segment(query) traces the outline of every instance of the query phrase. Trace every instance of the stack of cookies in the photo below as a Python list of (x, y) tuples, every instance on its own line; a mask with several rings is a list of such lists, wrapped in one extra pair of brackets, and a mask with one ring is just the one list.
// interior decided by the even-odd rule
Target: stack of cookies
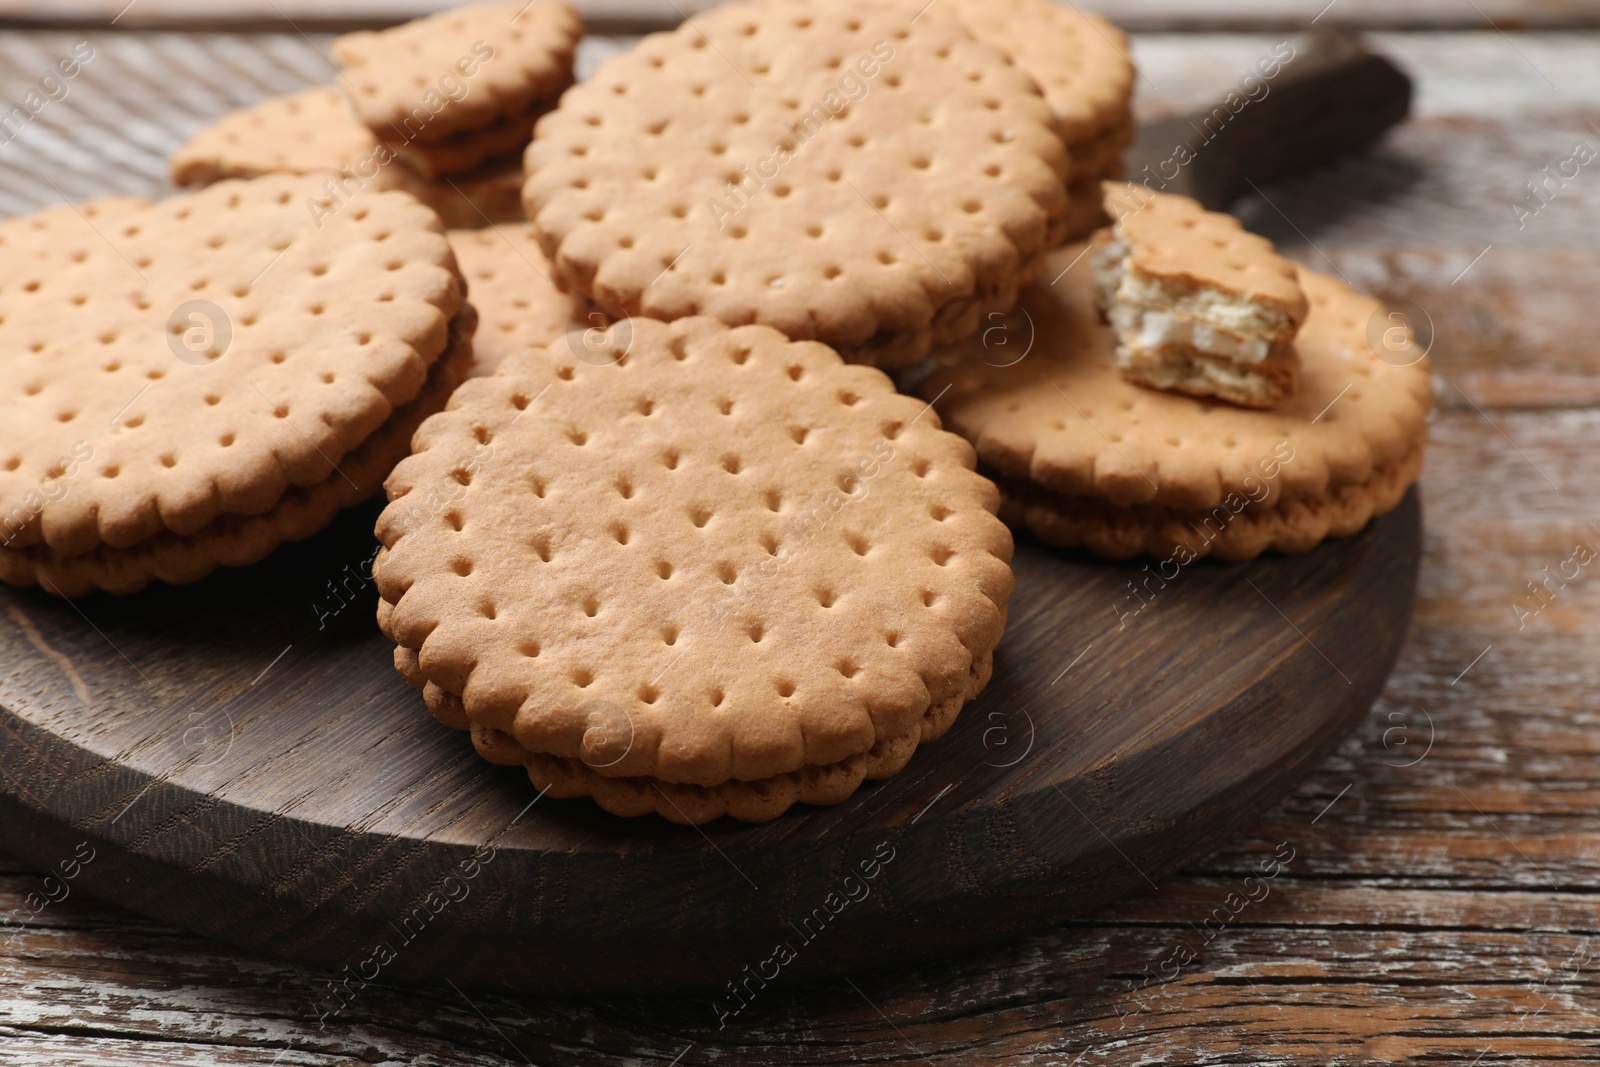
[(335, 40), (334, 52), (346, 66), (337, 86), (318, 86), (234, 112), (196, 133), (169, 161), (174, 183), (199, 187), (218, 180), (282, 172), (327, 175), (322, 197), (343, 205), (365, 189), (408, 191), (431, 206), (453, 227), (476, 227), (520, 218), (521, 151), (530, 139), (534, 121), (571, 82), (574, 53), (583, 28), (577, 15), (566, 4), (549, 0), (536, 4), (481, 3), (380, 32), (350, 34)]
[(638, 318), (601, 331), (582, 359), (560, 346), (510, 353), (493, 376), (466, 382), (446, 412), (429, 420), (387, 484), (391, 501), (378, 523), (379, 624), (397, 644), (395, 663), (443, 723), (467, 730), (486, 759), (524, 767), (536, 787), (554, 797), (589, 795), (611, 812), (698, 823), (726, 814), (746, 820), (772, 819), (796, 802), (838, 803), (866, 780), (896, 774), (920, 744), (938, 738), (989, 678), (1012, 584), (1010, 535), (993, 514), (999, 499), (991, 482), (974, 473), (972, 449), (876, 370), (849, 366), (821, 343), (794, 342), (765, 325), (739, 328), (692, 316), (669, 324)]
[(535, 121), (572, 81), (572, 67), (583, 24), (574, 10), (558, 0), (536, 3), (514, 0), (479, 4), (430, 16), (385, 31), (352, 33), (334, 40), (333, 54), (345, 67), (340, 83), (358, 120), (416, 173), (429, 180), (465, 173), (485, 162), (519, 152), (528, 144)]
[(1207, 555), (1237, 562), (1269, 550), (1303, 553), (1330, 536), (1350, 535), (1397, 505), (1420, 472), (1432, 395), (1427, 360), (1414, 341), (1378, 349), (1368, 339), (1374, 321), (1389, 325), (1380, 302), (1356, 293), (1344, 282), (1287, 262), (1229, 217), (1203, 211), (1194, 201), (1140, 190), (1116, 191), (1110, 202), (1122, 222), (1096, 235), (1097, 256), (1075, 244), (1054, 254), (1054, 282), (1031, 287), (1000, 330), (1032, 342), (1025, 360), (992, 361), (980, 340), (939, 352), (939, 368), (918, 386), (952, 428), (976, 444), (982, 470), (994, 477), (1005, 496), (1002, 516), (1055, 546), (1081, 547), (1118, 560), (1144, 554), (1179, 567)]
[(154, 578), (175, 584), (199, 579), (220, 564), (238, 566), (260, 560), (282, 541), (305, 538), (325, 527), (339, 509), (368, 498), (404, 454), (421, 419), (441, 409), (469, 366), (475, 318), (437, 215), (404, 193), (373, 192), (355, 208), (314, 223), (303, 205), (321, 194), (318, 178), (286, 176), (227, 182), (158, 203), (122, 197), (57, 208), (0, 223), (5, 278), (0, 279), (0, 349), (7, 363), (0, 384), (5, 443), (0, 449), (0, 580), (64, 596), (135, 591)]
[(716, 8), (670, 33), (653, 35), (606, 63), (541, 120), (525, 158), (524, 206), (560, 284), (611, 317), (646, 316), (666, 321), (704, 313), (731, 324), (768, 324), (791, 338), (823, 341), (852, 361), (884, 367), (909, 367), (933, 347), (969, 336), (987, 314), (1006, 310), (1066, 233), (1068, 160), (1052, 111), (1034, 81), (999, 50), (935, 9), (915, 19), (897, 5), (861, 6), (805, 0), (760, 0)]

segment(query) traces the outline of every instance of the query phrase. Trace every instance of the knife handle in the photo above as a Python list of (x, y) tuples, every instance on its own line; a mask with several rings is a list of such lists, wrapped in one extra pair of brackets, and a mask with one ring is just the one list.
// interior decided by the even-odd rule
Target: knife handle
[(1210, 210), (1225, 210), (1255, 184), (1264, 184), (1329, 165), (1361, 150), (1408, 116), (1413, 93), (1411, 79), (1385, 57), (1369, 51), (1356, 34), (1334, 29), (1314, 31), (1294, 43), (1294, 52), (1272, 79), (1257, 77), (1267, 91), (1253, 99), (1241, 88), (1209, 108), (1143, 125), (1128, 155), (1128, 179), (1156, 190), (1192, 196)]

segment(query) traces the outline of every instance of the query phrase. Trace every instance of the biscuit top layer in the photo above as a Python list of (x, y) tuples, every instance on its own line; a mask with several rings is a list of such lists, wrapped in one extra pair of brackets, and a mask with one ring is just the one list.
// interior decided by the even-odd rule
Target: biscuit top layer
[[(1020, 67), (1037, 81), (1058, 118), (1059, 132), (1069, 144), (1088, 140), (1131, 122), (1129, 113), (1135, 73), (1126, 36), (1115, 26), (1100, 16), (1054, 0), (942, 0), (940, 6), (969, 27), (979, 39), (1010, 53)], [(913, 8), (920, 8), (927, 0), (909, 0)]]
[(572, 8), (556, 0), (513, 0), (456, 8), (381, 31), (364, 31), (344, 35), (333, 41), (333, 55), (348, 68), (340, 80), (359, 119), (379, 137), (392, 142), (435, 142), (527, 111), (538, 101), (553, 97), (570, 83), (575, 50), (582, 33), (582, 21)]
[(1270, 240), (1246, 231), (1233, 215), (1207, 211), (1191, 198), (1157, 193), (1130, 183), (1104, 182), (1106, 210), (1117, 221), (1113, 230), (1126, 246), (1126, 268), (1133, 283), (1145, 283), (1154, 293), (1148, 299), (1170, 303), (1182, 314), (1186, 303), (1194, 304), (1197, 317), (1202, 314), (1202, 306), (1221, 300), (1245, 300), (1257, 305), (1262, 320), (1254, 332), (1271, 340), (1288, 340), (1306, 317), (1308, 306), (1294, 264), (1277, 253)]
[[(1356, 293), (1337, 279), (1298, 269), (1311, 310), (1295, 342), (1301, 365), (1297, 394), (1274, 410), (1252, 410), (1144, 388), (1125, 380), (1115, 364), (1116, 334), (1100, 320), (1088, 258), (1079, 244), (1053, 253), (1044, 281), (1025, 290), (1017, 311), (967, 344), (940, 354), (944, 365), (917, 389), (930, 399), (947, 390), (936, 406), (949, 427), (975, 443), (981, 463), (1006, 476), (1025, 478), (1063, 495), (1091, 496), (1117, 504), (1151, 503), (1186, 509), (1215, 507), (1229, 492), (1265, 494), (1265, 502), (1323, 497), (1331, 487), (1365, 482), (1380, 467), (1397, 462), (1423, 443), (1432, 398), (1427, 358), (1413, 347), (1403, 351), (1383, 348), (1381, 358), (1369, 337), (1390, 324), (1379, 301)], [(1276, 474), (1264, 479), (1262, 463)]]
[(195, 134), (174, 152), (169, 162), (172, 180), (179, 185), (202, 185), (227, 177), (253, 177), (272, 172), (301, 173), (346, 171), (377, 182), (384, 188), (394, 187), (387, 179), (404, 170), (395, 163), (382, 164), (390, 155), (368, 129), (356, 120), (338, 89), (321, 85), (288, 96), (273, 97), (252, 106), (228, 113)]
[(43, 542), (64, 555), (129, 546), (164, 529), (187, 535), (224, 513), (255, 514), (269, 509), (291, 485), (311, 485), (334, 475), (332, 465), (417, 394), (463, 301), (459, 273), (436, 214), (405, 193), (367, 191), (339, 211), (322, 200), (322, 176), (275, 175), (250, 181), (227, 181), (157, 203), (128, 198), (105, 199), (0, 222), (0, 424), (7, 428), (0, 452), (0, 506), (8, 546)]
[(395, 641), (417, 651), (426, 676), (461, 698), (473, 721), (509, 732), (529, 751), (579, 759), (596, 710), (625, 712), (634, 740), (601, 774), (710, 785), (837, 762), (915, 727), (930, 705), (965, 691), (973, 651), (992, 648), (1012, 585), (1010, 535), (993, 513), (999, 497), (992, 483), (974, 473), (971, 446), (947, 432), (923, 402), (897, 394), (881, 371), (849, 366), (819, 343), (792, 343), (765, 326), (736, 328), (695, 317), (669, 324), (634, 318), (577, 357), (565, 345), (509, 355), (494, 376), (471, 380), (416, 434), (415, 451), (390, 477), (375, 574)]
[(719, 7), (608, 61), (541, 120), (526, 156), (525, 208), (563, 282), (614, 315), (641, 314), (666, 320), (702, 313), (733, 324), (757, 322), (846, 350), (885, 336), (922, 335), (946, 305), (1001, 290), (1047, 242), (1052, 222), (1064, 217), (1067, 158), (1047, 104), (1032, 81), (1005, 56), (935, 9), (917, 20), (898, 8), (789, 0), (758, 0)]

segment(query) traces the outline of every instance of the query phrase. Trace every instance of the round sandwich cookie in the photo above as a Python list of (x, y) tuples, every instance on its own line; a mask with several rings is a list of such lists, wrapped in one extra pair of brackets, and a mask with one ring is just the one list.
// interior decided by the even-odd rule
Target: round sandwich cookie
[(941, 368), (918, 385), (953, 429), (974, 443), (983, 469), (994, 476), (1006, 498), (1001, 515), (1055, 546), (1080, 547), (1117, 559), (1144, 554), (1185, 563), (1209, 554), (1231, 562), (1269, 551), (1304, 552), (1328, 537), (1349, 535), (1396, 506), (1421, 469), (1431, 391), (1426, 353), (1409, 338), (1389, 345), (1369, 340), (1388, 324), (1381, 302), (1356, 293), (1340, 280), (1297, 268), (1309, 311), (1295, 339), (1300, 381), (1293, 397), (1274, 409), (1252, 410), (1134, 384), (1118, 369), (1116, 332), (1102, 320), (1086, 246), (1077, 244), (1053, 254), (1049, 278), (1027, 289), (1016, 310), (983, 339), (939, 353)]
[(454, 8), (381, 31), (362, 31), (341, 36), (333, 42), (332, 53), (345, 68), (340, 81), (355, 115), (376, 137), (393, 146), (415, 146), (434, 169), (471, 165), (494, 151), (504, 151), (504, 131), (511, 130), (525, 144), (535, 118), (572, 82), (575, 51), (582, 34), (582, 20), (571, 7), (556, 0), (512, 0)]
[[(599, 343), (598, 314), (587, 323), (574, 322), (574, 301), (551, 282), (551, 269), (529, 224), (517, 223), (476, 230), (451, 230), (448, 235), (467, 285), (472, 304), (482, 319), (473, 346), (473, 362), (468, 377), (488, 376), (510, 354), (556, 344), (572, 335), (581, 347), (586, 339)], [(599, 357), (609, 360), (609, 352)]]
[[(317, 177), (274, 176), (251, 181), (228, 181), (157, 203), (127, 198), (68, 205), (0, 223), (0, 415), (8, 429), (0, 458), (0, 494), (5, 578), (25, 581), (34, 559), (62, 572), (90, 552), (130, 552), (164, 532), (191, 539), (230, 517), (267, 515), (295, 487), (311, 487), (340, 476), (339, 464), (423, 393), (432, 367), (452, 345), (451, 328), (463, 309), (463, 283), (437, 215), (405, 193), (375, 193), (316, 222), (305, 203), (321, 193)], [(455, 347), (470, 349), (470, 319), (457, 322)]]
[(465, 379), (473, 362), (472, 334), (477, 317), (469, 304), (451, 323), (451, 345), (432, 366), (422, 390), (412, 401), (396, 409), (377, 431), (340, 460), (330, 477), (309, 486), (293, 485), (266, 511), (259, 514), (224, 514), (188, 536), (164, 530), (127, 548), (102, 547), (70, 557), (43, 545), (0, 550), (0, 581), (24, 587), (37, 586), (55, 595), (72, 598), (98, 591), (130, 595), (156, 580), (177, 586), (200, 580), (220, 566), (241, 567), (260, 561), (282, 544), (306, 539), (325, 529), (339, 511), (371, 499), (398, 462), (410, 454), (411, 437), (425, 418), (442, 410), (457, 386)]
[(607, 62), (540, 121), (525, 158), (524, 205), (563, 288), (581, 294), (610, 316), (641, 315), (667, 320), (706, 314), (732, 325), (769, 324), (792, 338), (824, 341), (850, 361), (892, 367), (914, 364), (934, 345), (971, 335), (986, 314), (1011, 307), (1018, 287), (1037, 272), (1042, 253), (1065, 233), (1067, 158), (1049, 107), (1031, 78), (955, 21), (933, 10), (919, 18), (897, 8), (799, 0), (754, 0), (716, 8)]
[(398, 150), (384, 143), (354, 119), (339, 90), (323, 85), (228, 113), (196, 134), (170, 156), (169, 171), (174, 184), (199, 188), (227, 178), (252, 178), (272, 173), (325, 174), (325, 182), (310, 210), (319, 214), (353, 200), (364, 191), (399, 190), (410, 193), (438, 212), (448, 227), (470, 228), (523, 219), (520, 198), (523, 174), (519, 157), (488, 162), (441, 181), (428, 181), (400, 162)]
[(992, 483), (975, 473), (970, 445), (942, 429), (928, 404), (897, 394), (884, 374), (845, 364), (823, 344), (789, 341), (771, 328), (687, 317), (670, 324), (637, 318), (611, 326), (585, 360), (562, 347), (509, 354), (493, 376), (470, 381), (416, 434), (415, 452), (391, 474), (375, 566), (380, 626), (397, 644), (396, 664), (442, 722), (468, 730), (486, 758), (524, 766), (534, 785), (554, 797), (591, 796), (608, 811), (698, 824), (725, 814), (744, 820), (772, 819), (796, 802), (839, 803), (864, 782), (898, 773), (920, 743), (938, 738), (988, 680), (1012, 585), (1010, 532), (993, 514), (999, 499)]

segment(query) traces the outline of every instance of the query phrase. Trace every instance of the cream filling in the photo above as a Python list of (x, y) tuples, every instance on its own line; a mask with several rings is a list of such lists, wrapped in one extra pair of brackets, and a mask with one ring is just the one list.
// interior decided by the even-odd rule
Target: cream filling
[(1122, 347), (1151, 350), (1174, 344), (1185, 344), (1209, 355), (1239, 363), (1256, 364), (1268, 358), (1272, 343), (1248, 328), (1255, 313), (1249, 302), (1229, 300), (1219, 293), (1202, 294), (1202, 317), (1197, 317), (1190, 308), (1176, 309), (1157, 283), (1128, 268), (1129, 246), (1118, 232), (1106, 247), (1096, 248), (1091, 260), (1094, 282), (1104, 311)]
[(1271, 345), (1263, 338), (1239, 338), (1204, 322), (1183, 318), (1161, 311), (1138, 308), (1119, 303), (1112, 311), (1112, 323), (1124, 343), (1134, 348), (1155, 349), (1171, 344), (1185, 344), (1208, 354), (1239, 362), (1255, 364), (1267, 359)]

